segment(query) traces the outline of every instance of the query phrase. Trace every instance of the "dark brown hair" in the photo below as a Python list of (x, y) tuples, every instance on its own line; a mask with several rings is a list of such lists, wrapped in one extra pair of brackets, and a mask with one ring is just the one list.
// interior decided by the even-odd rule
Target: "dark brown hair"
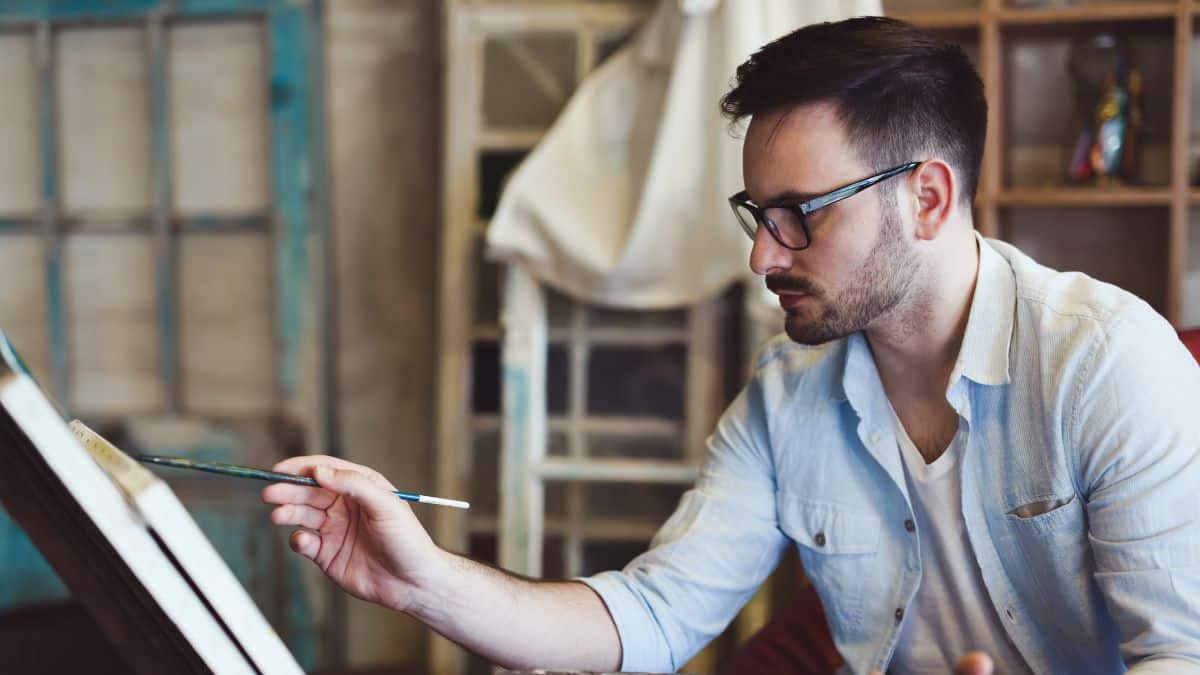
[(902, 21), (879, 17), (861, 17), (847, 20), (806, 26), (764, 46), (737, 69), (735, 87), (720, 101), (723, 112), (735, 123), (747, 117), (817, 102), (834, 102), (850, 143), (860, 160), (876, 171), (935, 156), (947, 161), (959, 176), (963, 203), (970, 204), (977, 189), (986, 132), (987, 110), (981, 79), (961, 47)]

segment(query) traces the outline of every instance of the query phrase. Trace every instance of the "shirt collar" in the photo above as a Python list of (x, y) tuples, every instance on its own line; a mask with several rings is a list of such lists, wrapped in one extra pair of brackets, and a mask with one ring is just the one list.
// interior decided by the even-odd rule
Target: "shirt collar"
[(979, 268), (965, 332), (958, 359), (957, 367), (963, 376), (981, 385), (1001, 385), (1010, 383), (1009, 354), (1014, 322), (1016, 299), (1016, 283), (1014, 273), (1008, 261), (995, 250), (986, 239), (976, 233), (979, 253)]
[[(981, 385), (1001, 385), (1010, 383), (1009, 351), (1013, 328), (1016, 298), (1016, 286), (1014, 274), (1008, 262), (983, 237), (976, 233), (979, 256), (979, 265), (966, 327), (955, 370), (960, 375)], [(856, 380), (862, 377), (873, 363), (869, 348), (862, 333), (855, 333), (844, 341), (844, 355), (840, 377), (836, 378), (832, 394), (835, 400), (847, 400)]]

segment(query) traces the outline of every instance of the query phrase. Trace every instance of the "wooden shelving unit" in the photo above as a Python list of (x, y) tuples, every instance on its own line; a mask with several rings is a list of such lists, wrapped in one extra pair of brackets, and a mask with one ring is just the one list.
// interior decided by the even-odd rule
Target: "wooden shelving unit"
[[(1200, 261), (1200, 251), (1188, 252), (1190, 227), (1200, 227), (1200, 189), (1195, 187), (1193, 137), (1200, 141), (1200, 127), (1192, 123), (1193, 59), (1200, 54), (1192, 45), (1200, 34), (1200, 2), (1193, 0), (1123, 2), (1084, 0), (1064, 6), (1060, 0), (1043, 7), (1020, 6), (1007, 0), (981, 0), (976, 7), (965, 7), (962, 1), (948, 0), (942, 8), (927, 0), (884, 0), (886, 14), (932, 29), (963, 45), (976, 60), (987, 91), (990, 109), (989, 132), (980, 189), (976, 203), (977, 225), (985, 235), (1010, 240), (1017, 229), (1025, 245), (1044, 237), (1047, 246), (1034, 245), (1047, 265), (1068, 268), (1068, 261), (1089, 274), (1115, 283), (1141, 277), (1141, 288), (1134, 288), (1178, 327), (1200, 323), (1200, 293), (1188, 293), (1187, 288), (1200, 288)], [(1050, 135), (1038, 126), (1066, 129), (1065, 119), (1076, 112), (1066, 72), (1057, 72), (1054, 57), (1061, 56), (1072, 39), (1098, 30), (1128, 36), (1134, 44), (1134, 64), (1144, 69), (1148, 85), (1144, 103), (1147, 112), (1136, 184), (1100, 186), (1070, 185), (1065, 179), (1065, 163), (1059, 161), (1058, 180), (1042, 180), (1035, 186), (1018, 169), (1054, 148), (1047, 145), (1034, 149), (1022, 144), (1030, 137)], [(1140, 259), (1121, 251), (1084, 255), (1075, 239), (1055, 231), (1061, 214), (1084, 209), (1066, 220), (1090, 220), (1096, 229), (1096, 242), (1122, 240), (1117, 231), (1128, 227), (1131, 215), (1139, 230), (1126, 235), (1163, 242), (1161, 250), (1142, 250)], [(1047, 94), (1032, 104), (1022, 92), (1036, 92), (1040, 81)], [(1037, 228), (1028, 221), (1033, 215), (1047, 217)], [(1069, 153), (1069, 137), (1062, 137), (1058, 149)], [(1160, 274), (1166, 278), (1148, 280), (1147, 275)], [(1042, 70), (1031, 71), (1031, 60)], [(1141, 268), (1131, 277), (1129, 267)]]

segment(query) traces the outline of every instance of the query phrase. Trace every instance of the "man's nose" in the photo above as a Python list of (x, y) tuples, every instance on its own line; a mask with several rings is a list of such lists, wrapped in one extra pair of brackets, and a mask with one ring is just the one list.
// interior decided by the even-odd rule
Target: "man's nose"
[(759, 225), (756, 231), (752, 250), (750, 256), (750, 267), (754, 273), (763, 276), (786, 271), (790, 269), (792, 256), (794, 252), (780, 245), (764, 226)]

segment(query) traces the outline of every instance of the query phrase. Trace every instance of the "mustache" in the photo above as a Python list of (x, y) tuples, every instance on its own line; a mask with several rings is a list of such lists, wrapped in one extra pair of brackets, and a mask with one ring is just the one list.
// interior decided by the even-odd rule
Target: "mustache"
[(765, 283), (769, 290), (776, 293), (783, 292), (795, 292), (815, 296), (820, 296), (820, 290), (811, 282), (804, 278), (798, 277), (790, 277), (777, 275), (766, 277)]

